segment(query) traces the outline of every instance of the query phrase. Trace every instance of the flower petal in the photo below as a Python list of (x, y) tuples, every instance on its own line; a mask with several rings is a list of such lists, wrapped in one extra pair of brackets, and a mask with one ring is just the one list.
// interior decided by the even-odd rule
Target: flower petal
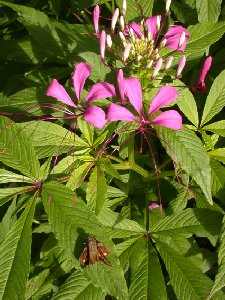
[(186, 39), (190, 39), (190, 35), (188, 31), (183, 27), (179, 25), (177, 26), (173, 26), (168, 30), (164, 36), (164, 39), (166, 39), (166, 44), (165, 46), (174, 50), (177, 50), (183, 53), (186, 47), (186, 41), (184, 41), (182, 45), (179, 47), (180, 38), (183, 31), (185, 34)]
[(193, 90), (199, 92), (204, 92), (206, 91), (205, 78), (211, 66), (212, 62), (212, 57), (210, 56), (206, 58), (201, 69), (200, 75), (196, 85), (194, 87), (193, 85)]
[(146, 24), (148, 28), (148, 32), (152, 33), (151, 34), (152, 39), (154, 40), (156, 36), (157, 30), (157, 18), (160, 18), (160, 22), (161, 20), (161, 16), (159, 15), (157, 16), (153, 16), (146, 19)]
[(53, 97), (60, 101), (60, 102), (64, 103), (68, 105), (76, 108), (77, 107), (73, 102), (63, 86), (55, 79), (53, 79), (47, 90), (46, 95), (49, 96)]
[(148, 115), (150, 115), (154, 113), (161, 108), (170, 103), (176, 100), (176, 99), (179, 95), (174, 87), (168, 86), (163, 86), (165, 87), (161, 87), (159, 91), (154, 97), (150, 106), (148, 113)]
[(127, 109), (126, 108), (116, 104), (112, 103), (111, 103), (108, 109), (107, 118), (108, 121), (131, 121), (138, 122), (135, 116)]
[(140, 24), (139, 26), (136, 22), (132, 21), (128, 26), (128, 31), (129, 33), (129, 28), (132, 28), (134, 32), (137, 36), (138, 38), (142, 38), (140, 37), (144, 34), (142, 34)]
[(140, 82), (137, 78), (130, 78), (124, 80), (124, 89), (125, 93), (129, 99), (130, 102), (141, 117), (142, 113), (142, 90)]
[(74, 74), (72, 78), (75, 91), (78, 101), (80, 101), (81, 93), (83, 89), (85, 82), (87, 78), (90, 74), (92, 69), (91, 66), (82, 62), (81, 62), (76, 65), (74, 70)]
[(169, 110), (164, 112), (154, 118), (150, 123), (153, 125), (158, 125), (166, 127), (171, 129), (178, 130), (182, 129), (182, 118), (180, 114), (177, 111), (173, 110)]
[(121, 69), (120, 68), (117, 74), (117, 82), (120, 96), (121, 100), (122, 103), (125, 104), (126, 104), (126, 102), (124, 92), (124, 83), (123, 70)]
[(87, 94), (86, 102), (88, 103), (92, 101), (97, 99), (101, 99), (111, 97), (117, 96), (116, 95), (115, 89), (113, 85), (106, 82), (101, 82), (93, 85), (88, 95)]
[(107, 122), (105, 113), (102, 108), (95, 106), (91, 106), (87, 107), (83, 116), (84, 120), (91, 124), (97, 128), (102, 129), (105, 125)]

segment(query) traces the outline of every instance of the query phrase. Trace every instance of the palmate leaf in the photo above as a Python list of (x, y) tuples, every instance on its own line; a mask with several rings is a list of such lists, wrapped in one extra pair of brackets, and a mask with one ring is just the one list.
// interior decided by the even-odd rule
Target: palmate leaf
[(101, 262), (95, 264), (85, 269), (85, 275), (96, 287), (100, 287), (102, 291), (110, 295), (123, 299), (127, 299), (127, 295), (128, 293), (124, 276), (114, 249), (114, 245), (110, 240), (111, 228), (104, 226), (100, 223), (95, 215), (81, 199), (77, 197), (75, 205), (74, 202), (74, 193), (63, 185), (56, 182), (52, 182), (43, 184), (42, 193), (45, 209), (48, 215), (49, 222), (55, 235), (59, 242), (61, 247), (64, 249), (68, 259), (73, 263), (76, 268), (81, 268), (78, 259), (84, 247), (83, 242), (86, 242), (87, 236), (92, 236), (107, 246), (111, 251), (109, 257), (112, 267), (107, 266)]
[(152, 235), (157, 237), (158, 235), (167, 236), (174, 236), (179, 235), (185, 237), (189, 237), (193, 234), (203, 237), (208, 237), (214, 245), (216, 242), (217, 238), (216, 236), (220, 233), (222, 222), (222, 214), (217, 211), (208, 209), (192, 209), (188, 208), (182, 212), (168, 216), (163, 219), (158, 221), (151, 229)]
[(19, 171), (30, 178), (35, 180), (39, 180), (40, 176), (40, 165), (38, 160), (32, 143), (29, 138), (21, 128), (9, 119), (1, 115), (0, 120), (0, 161), (1, 161), (8, 166), (15, 169)]
[[(156, 241), (156, 246), (162, 258), (165, 265), (170, 278), (170, 281), (173, 287), (174, 291), (176, 295), (179, 300), (205, 300), (207, 297), (214, 283), (205, 275), (193, 264), (189, 260), (184, 257), (178, 252), (173, 249), (166, 244), (158, 241)], [(223, 295), (222, 293), (216, 298), (212, 298), (215, 300), (223, 299)]]
[(207, 98), (204, 109), (201, 122), (201, 127), (212, 119), (216, 114), (220, 112), (225, 105), (225, 71), (224, 69), (214, 81)]
[(161, 141), (167, 152), (171, 156), (178, 166), (186, 171), (196, 182), (200, 186), (208, 201), (212, 204), (211, 185), (211, 178), (210, 161), (206, 151), (202, 144), (201, 140), (190, 130), (186, 129), (186, 128), (180, 131), (175, 131), (162, 127), (158, 130), (158, 134), (161, 139)]
[(13, 225), (0, 247), (0, 270), (1, 268), (0, 277), (0, 299), (25, 299), (25, 289), (28, 275), (29, 271), (30, 255), (31, 243), (31, 236), (32, 232), (31, 227), (34, 213), (35, 205), (35, 196), (27, 204), (26, 208), (17, 221)]
[(215, 282), (213, 286), (209, 296), (207, 299), (211, 299), (212, 296), (225, 286), (225, 275), (224, 277), (225, 271), (225, 217), (223, 221), (223, 226), (220, 238), (220, 245), (218, 255), (218, 259), (219, 269), (215, 279)]
[(216, 149), (212, 151), (208, 152), (209, 156), (214, 159), (221, 161), (221, 162), (225, 163), (225, 148), (220, 148)]
[(225, 179), (225, 167), (216, 161), (212, 159), (211, 158), (210, 164), (211, 162), (212, 176), (212, 191), (214, 195), (220, 198), (220, 196), (224, 197)]
[(196, 0), (196, 6), (198, 14), (198, 19), (200, 23), (209, 22), (216, 23), (220, 14), (221, 10), (221, 6), (222, 0), (213, 0), (215, 1), (207, 0)]
[(59, 289), (52, 297), (51, 299), (54, 300), (66, 299), (69, 300), (86, 300), (90, 299), (97, 300), (104, 300), (105, 298), (105, 294), (101, 289), (94, 286), (85, 276), (81, 270), (76, 270)]

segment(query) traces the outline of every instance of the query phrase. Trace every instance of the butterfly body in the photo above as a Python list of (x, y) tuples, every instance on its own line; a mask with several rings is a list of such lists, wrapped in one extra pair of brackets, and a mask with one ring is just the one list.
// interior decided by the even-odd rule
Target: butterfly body
[(84, 249), (79, 259), (81, 265), (90, 265), (100, 261), (104, 262), (106, 265), (111, 266), (111, 264), (107, 257), (111, 250), (104, 245), (105, 244), (99, 243), (91, 236), (88, 237), (87, 245)]

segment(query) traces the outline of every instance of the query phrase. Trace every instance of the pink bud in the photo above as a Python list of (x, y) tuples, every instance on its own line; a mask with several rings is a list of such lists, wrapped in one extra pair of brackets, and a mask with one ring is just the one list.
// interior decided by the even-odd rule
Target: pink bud
[(157, 75), (159, 72), (162, 66), (163, 60), (162, 58), (159, 58), (153, 71), (152, 75), (151, 80), (154, 80)]
[(106, 40), (107, 45), (111, 50), (112, 44), (112, 40), (110, 35), (108, 34), (107, 33)]
[(171, 0), (166, 0), (166, 13), (167, 15), (171, 4)]
[(154, 208), (159, 208), (160, 207), (156, 202), (155, 204), (154, 202), (149, 205), (149, 210), (156, 209)]
[(180, 46), (181, 48), (184, 43), (186, 39), (186, 36), (185, 31), (183, 31), (180, 36), (178, 47), (179, 50)]
[(171, 65), (173, 60), (173, 56), (171, 56), (167, 58), (165, 63), (164, 70), (168, 70), (169, 69)]
[(115, 30), (115, 26), (119, 15), (119, 8), (116, 8), (113, 14), (111, 24), (111, 30), (114, 31)]
[(100, 35), (100, 52), (101, 60), (104, 64), (105, 58), (105, 54), (106, 38), (106, 34), (104, 30), (103, 29)]
[(122, 5), (122, 12), (124, 16), (126, 13), (127, 4), (126, 0), (123, 0)]
[(131, 48), (131, 44), (128, 44), (125, 48), (123, 53), (123, 57), (122, 58), (124, 62), (126, 61), (129, 56)]
[(179, 62), (175, 78), (177, 79), (180, 75), (186, 63), (186, 57), (185, 56), (181, 57), (181, 58)]
[(119, 90), (120, 97), (123, 105), (127, 104), (126, 103), (125, 96), (124, 85), (124, 81), (123, 70), (121, 69), (120, 68), (117, 74), (117, 82)]
[(96, 5), (93, 12), (93, 19), (95, 32), (98, 36), (99, 32), (99, 21), (100, 9), (98, 5)]
[(202, 66), (199, 78), (196, 85), (194, 87), (193, 85), (193, 90), (199, 92), (204, 92), (206, 91), (205, 78), (211, 66), (212, 62), (212, 57), (210, 56), (208, 56), (205, 60)]

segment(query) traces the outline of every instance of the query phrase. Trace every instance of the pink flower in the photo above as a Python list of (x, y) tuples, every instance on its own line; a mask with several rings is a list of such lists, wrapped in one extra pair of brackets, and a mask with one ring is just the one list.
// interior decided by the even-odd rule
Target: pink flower
[[(186, 29), (180, 25), (176, 26), (172, 26), (166, 33), (162, 41), (165, 41), (165, 47), (167, 47), (177, 51), (184, 52), (184, 51), (186, 47), (186, 40), (190, 38), (190, 35)], [(158, 15), (157, 16), (153, 16), (146, 19), (146, 24), (148, 29), (148, 33), (151, 35), (151, 39), (154, 40), (157, 38), (158, 30), (159, 30), (157, 24), (161, 21), (161, 17), (162, 16)], [(127, 26), (125, 31), (124, 33), (125, 35), (129, 35), (129, 29), (132, 28), (137, 38), (141, 38), (143, 34), (141, 30), (141, 26), (135, 22), (133, 21)], [(181, 39), (185, 39), (181, 42), (180, 44)]]
[(139, 117), (137, 117), (125, 107), (112, 103), (110, 104), (107, 115), (107, 121), (128, 121), (135, 122), (139, 123), (141, 128), (142, 128), (147, 124), (164, 126), (173, 129), (178, 130), (182, 128), (182, 117), (177, 111), (173, 110), (169, 110), (161, 113), (154, 118), (149, 122), (149, 118), (161, 108), (166, 105), (174, 101), (179, 96), (175, 88), (170, 86), (166, 86), (162, 87), (159, 91), (154, 97), (148, 111), (148, 115), (143, 115), (142, 104), (142, 91), (140, 81), (136, 78), (130, 78), (124, 80), (124, 94), (128, 97), (129, 101), (136, 111)]
[(103, 29), (100, 35), (100, 41), (99, 39), (100, 48), (100, 54), (101, 60), (104, 64), (105, 59), (105, 55), (106, 39), (106, 33)]
[(101, 99), (115, 96), (115, 89), (113, 85), (106, 82), (97, 83), (93, 85), (85, 100), (85, 108), (79, 108), (78, 105), (81, 101), (81, 94), (86, 80), (90, 74), (92, 69), (90, 65), (80, 62), (75, 67), (73, 77), (72, 77), (75, 93), (78, 100), (78, 104), (77, 105), (73, 102), (71, 98), (63, 86), (55, 79), (53, 79), (50, 85), (47, 90), (46, 95), (56, 98), (57, 100), (61, 102), (77, 109), (82, 112), (83, 118), (88, 122), (100, 129), (103, 128), (107, 121), (106, 118), (105, 113), (102, 108), (95, 106), (90, 106), (91, 102), (97, 99)]
[(183, 70), (184, 67), (186, 63), (186, 57), (184, 56), (182, 56), (178, 64), (178, 66), (175, 78), (177, 79), (180, 75)]
[(202, 67), (199, 78), (196, 85), (193, 88), (194, 91), (201, 92), (205, 92), (206, 90), (205, 78), (211, 66), (212, 62), (212, 57), (210, 56), (208, 56), (205, 60), (202, 66)]
[[(184, 51), (186, 47), (186, 40), (190, 38), (190, 35), (187, 30), (183, 27), (179, 25), (177, 26), (173, 26), (168, 30), (164, 36), (164, 39), (166, 39), (166, 43), (165, 46), (174, 50), (181, 51), (179, 52), (184, 52)], [(186, 38), (184, 40), (181, 44), (180, 41), (183, 36)]]

